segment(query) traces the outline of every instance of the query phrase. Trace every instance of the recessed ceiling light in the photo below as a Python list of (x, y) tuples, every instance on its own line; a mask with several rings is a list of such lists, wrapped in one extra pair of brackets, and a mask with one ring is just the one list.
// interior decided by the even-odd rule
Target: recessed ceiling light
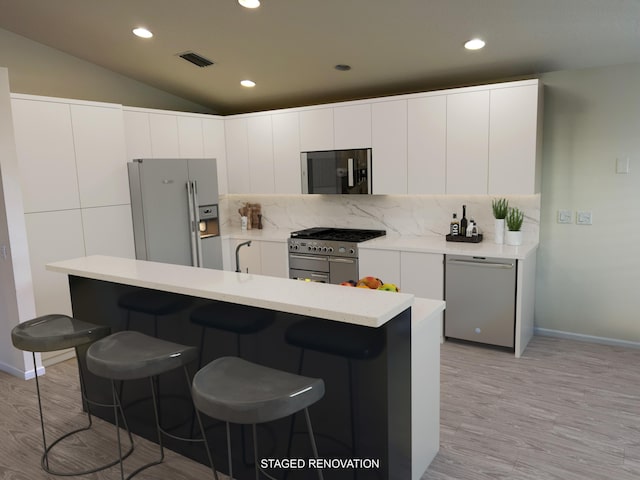
[(260, 6), (260, 0), (238, 0), (238, 3), (243, 7), (252, 9), (256, 8)]
[(147, 29), (142, 27), (138, 27), (134, 29), (133, 28), (133, 33), (137, 36), (141, 38), (149, 38), (153, 37), (153, 33)]
[(243, 80), (239, 83), (243, 86), (249, 88), (255, 87), (256, 83), (252, 81), (247, 79), (248, 80)]
[(469, 50), (477, 50), (482, 48), (485, 46), (485, 42), (479, 38), (475, 38), (468, 41), (464, 44), (464, 47)]

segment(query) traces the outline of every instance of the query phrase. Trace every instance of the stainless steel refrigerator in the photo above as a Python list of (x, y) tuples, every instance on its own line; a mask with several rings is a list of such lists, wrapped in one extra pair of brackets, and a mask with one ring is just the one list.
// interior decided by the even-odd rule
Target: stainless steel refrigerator
[(137, 159), (128, 163), (128, 167), (136, 259), (209, 268), (222, 269), (222, 249), (219, 229), (217, 168), (215, 159)]

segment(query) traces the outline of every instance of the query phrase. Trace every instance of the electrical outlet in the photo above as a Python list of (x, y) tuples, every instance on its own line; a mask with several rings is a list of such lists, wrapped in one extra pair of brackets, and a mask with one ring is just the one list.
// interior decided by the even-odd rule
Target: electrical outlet
[(592, 225), (592, 212), (590, 211), (578, 211), (576, 214), (576, 224), (579, 225)]
[(557, 223), (562, 224), (568, 224), (572, 223), (572, 212), (573, 211), (569, 210), (560, 209), (557, 213)]

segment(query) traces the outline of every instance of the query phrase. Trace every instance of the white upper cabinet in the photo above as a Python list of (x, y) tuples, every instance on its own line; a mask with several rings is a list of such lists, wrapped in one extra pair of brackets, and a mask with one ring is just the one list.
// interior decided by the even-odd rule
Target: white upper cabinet
[(271, 193), (275, 193), (274, 180), (273, 134), (271, 115), (261, 115), (247, 118), (248, 153), (249, 164), (250, 192), (260, 194)]
[(179, 158), (180, 153), (177, 116), (169, 114), (149, 113), (150, 134), (152, 151), (152, 158)]
[(536, 173), (538, 142), (538, 85), (533, 85), (522, 86), (494, 89), (491, 91), (490, 106), (489, 168), (488, 193), (494, 195), (525, 194), (534, 194), (537, 190)]
[(227, 169), (226, 160), (225, 131), (224, 122), (223, 118), (202, 118), (204, 158), (215, 158), (217, 163), (219, 193), (224, 194), (228, 193)]
[(301, 194), (301, 188), (300, 140), (299, 129), (299, 115), (296, 111), (286, 113), (277, 113), (272, 115), (275, 188), (275, 192), (279, 194)]
[(228, 193), (251, 193), (249, 163), (248, 141), (247, 130), (247, 118), (235, 118), (233, 119), (225, 120), (225, 133), (227, 161)]
[(202, 121), (200, 117), (176, 116), (178, 132), (179, 158), (204, 158), (203, 130)]
[(149, 120), (149, 114), (145, 112), (126, 110), (123, 111), (124, 121), (127, 163), (135, 159), (152, 158), (151, 138)]
[(128, 181), (126, 165), (126, 154), (123, 113), (120, 106), (106, 107), (87, 105), (79, 105), (71, 104), (71, 111), (78, 181), (80, 192), (81, 207), (85, 208), (111, 205), (126, 204), (130, 203)]
[(372, 106), (372, 166), (373, 194), (402, 194), (407, 193), (407, 100), (402, 100), (375, 103)]
[(447, 133), (446, 194), (486, 194), (488, 178), (489, 118), (489, 112), (490, 90), (481, 90), (447, 95), (447, 116), (446, 123)]
[(12, 108), (16, 145), (25, 213), (71, 209), (80, 207), (79, 194), (70, 110), (68, 105), (63, 103), (17, 99), (12, 99)]
[(334, 121), (333, 108), (319, 108), (311, 110), (304, 110), (299, 113), (300, 131), (300, 149), (304, 152), (309, 151), (334, 150)]
[(333, 108), (334, 120), (334, 149), (370, 148), (372, 144), (372, 113), (370, 104), (355, 105)]
[(442, 95), (408, 99), (408, 194), (444, 194), (446, 186), (447, 138), (447, 97)]

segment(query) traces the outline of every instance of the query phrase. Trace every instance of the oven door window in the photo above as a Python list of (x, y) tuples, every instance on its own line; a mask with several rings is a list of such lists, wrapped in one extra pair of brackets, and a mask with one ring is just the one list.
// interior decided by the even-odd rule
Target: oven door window
[(304, 270), (290, 269), (289, 274), (290, 278), (293, 279), (311, 282), (329, 283), (330, 278), (329, 273), (320, 272), (316, 272)]

